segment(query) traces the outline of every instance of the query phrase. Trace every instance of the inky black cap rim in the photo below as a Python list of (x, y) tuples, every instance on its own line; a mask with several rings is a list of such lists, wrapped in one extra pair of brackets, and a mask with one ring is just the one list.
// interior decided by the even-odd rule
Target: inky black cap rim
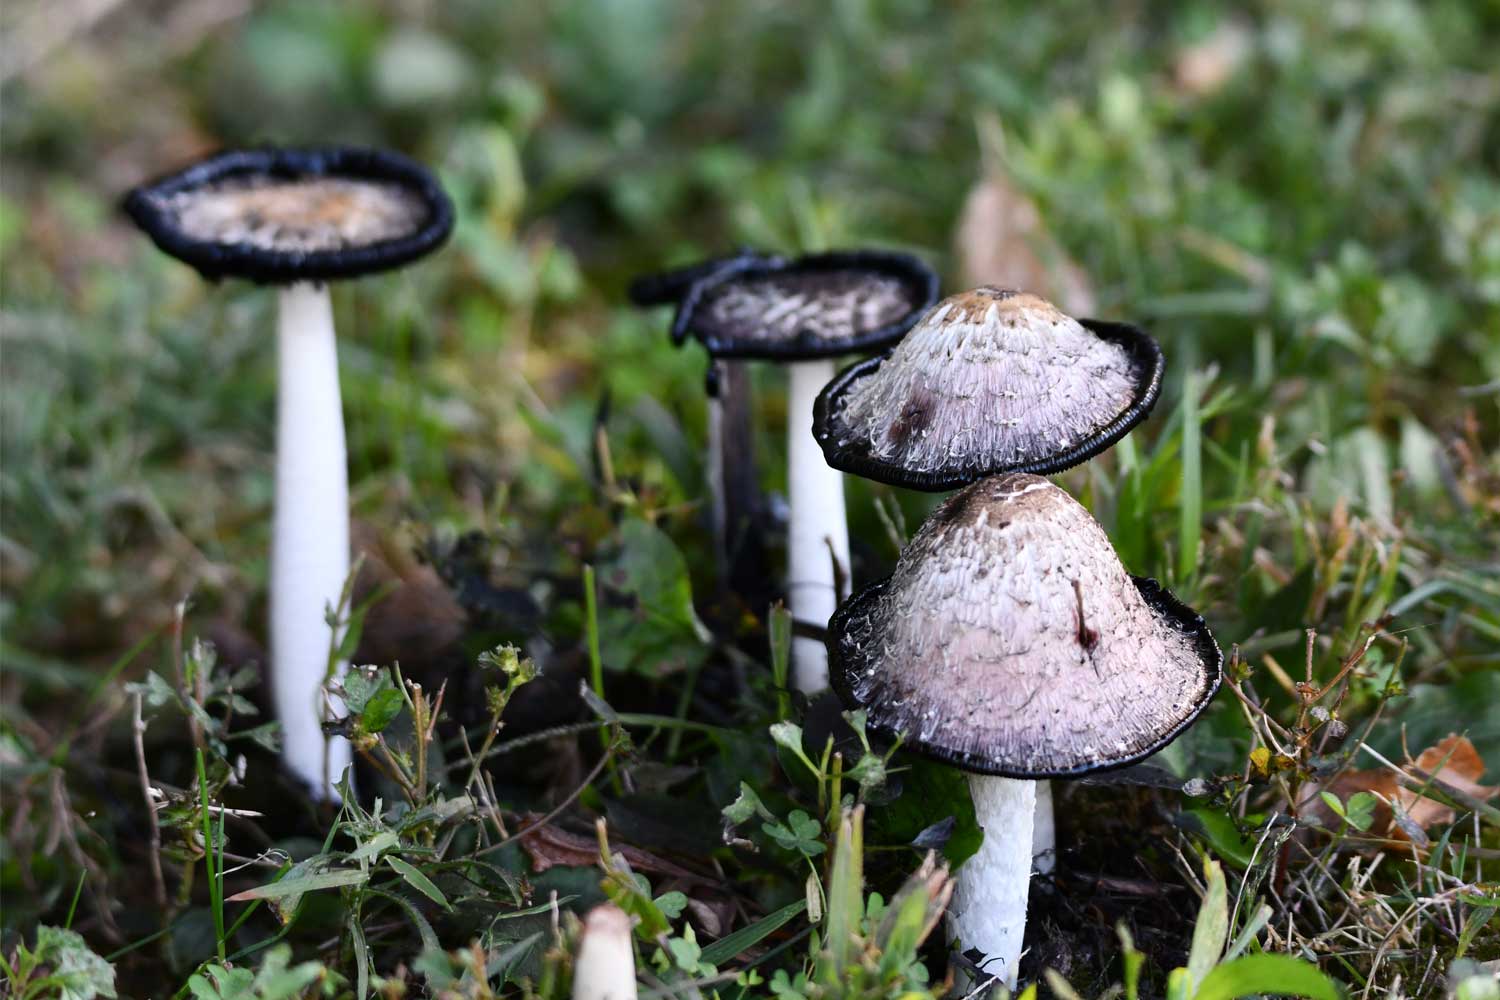
[(1154, 579), (1131, 576), (1145, 603), (1164, 617), (1173, 626), (1191, 637), (1207, 683), (1197, 705), (1172, 729), (1147, 748), (1123, 758), (1066, 770), (1020, 770), (938, 746), (927, 744), (890, 725), (879, 706), (862, 704), (853, 696), (852, 680), (863, 667), (859, 651), (847, 644), (849, 620), (879, 598), (890, 582), (889, 577), (870, 585), (843, 602), (830, 619), (825, 641), (828, 656), (830, 685), (847, 710), (865, 709), (869, 727), (890, 739), (902, 739), (902, 747), (927, 758), (948, 764), (970, 773), (1027, 780), (1066, 779), (1110, 771), (1133, 765), (1165, 748), (1190, 728), (1211, 702), (1222, 682), (1223, 654), (1204, 619)]
[(1142, 374), (1134, 401), (1112, 421), (1092, 436), (1059, 453), (1026, 462), (960, 471), (915, 471), (872, 456), (858, 443), (843, 447), (838, 444), (840, 430), (835, 421), (843, 397), (861, 380), (874, 374), (890, 355), (889, 351), (858, 363), (839, 373), (819, 394), (814, 403), (813, 432), (830, 467), (860, 477), (893, 486), (927, 492), (948, 492), (996, 474), (1011, 473), (1054, 474), (1080, 464), (1110, 448), (1149, 414), (1159, 398), (1165, 371), (1165, 358), (1158, 343), (1144, 331), (1132, 325), (1085, 319), (1078, 322), (1101, 338), (1124, 347)]
[[(720, 266), (692, 284), (680, 299), (671, 330), (674, 343), (682, 344), (690, 335), (701, 341), (713, 358), (789, 361), (808, 360), (883, 349), (897, 342), (938, 299), (938, 277), (934, 271), (914, 255), (892, 251), (864, 250), (842, 250), (787, 259), (746, 253), (723, 261)], [(772, 276), (778, 273), (812, 273), (860, 269), (905, 283), (913, 306), (897, 320), (852, 337), (832, 341), (808, 336), (778, 341), (742, 341), (723, 338), (695, 327), (697, 310), (712, 291), (723, 283), (748, 277)]]
[(627, 296), (636, 306), (647, 307), (679, 303), (694, 284), (713, 277), (724, 267), (738, 267), (748, 263), (770, 262), (783, 263), (783, 259), (744, 247), (732, 254), (669, 270), (642, 275), (632, 280), (627, 289)]
[[(433, 251), (447, 239), (454, 225), (454, 205), (431, 171), (412, 159), (391, 151), (350, 147), (262, 148), (223, 151), (129, 191), (123, 202), (123, 209), (162, 251), (190, 265), (209, 281), (235, 276), (265, 285), (343, 279), (398, 268)], [(411, 234), (362, 246), (316, 251), (273, 250), (247, 243), (225, 243), (191, 238), (177, 228), (174, 216), (155, 203), (157, 198), (238, 177), (264, 176), (285, 180), (312, 177), (342, 178), (392, 183), (417, 196), (428, 212), (425, 222)]]

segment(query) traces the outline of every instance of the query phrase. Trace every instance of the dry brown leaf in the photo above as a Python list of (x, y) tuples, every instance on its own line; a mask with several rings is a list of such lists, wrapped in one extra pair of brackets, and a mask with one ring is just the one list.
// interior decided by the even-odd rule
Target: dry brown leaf
[(462, 636), (467, 616), (452, 593), (432, 568), (416, 559), (408, 540), (386, 536), (369, 523), (355, 519), (351, 524), (351, 546), (356, 557), (363, 557), (353, 597), (357, 606), (381, 588), (390, 588), (388, 593), (368, 610), (355, 661), (380, 664), (395, 663), (420, 668), (451, 648)]
[[(550, 824), (546, 824), (524, 834), (520, 838), (521, 845), (531, 859), (533, 870), (539, 873), (553, 866), (586, 867), (598, 865), (600, 859), (598, 842), (595, 838), (568, 832)], [(611, 852), (621, 855), (633, 871), (669, 876), (694, 882), (703, 882), (702, 877), (674, 863), (635, 847), (610, 842)], [(534, 814), (521, 817), (524, 823), (535, 822), (538, 816)]]
[(1205, 97), (1217, 92), (1234, 74), (1245, 61), (1250, 52), (1251, 34), (1244, 24), (1227, 20), (1205, 39), (1179, 50), (1173, 65), (1173, 83), (1178, 92), (1190, 97)]
[[(1388, 839), (1386, 846), (1404, 851), (1412, 841), (1425, 846), (1425, 831), (1452, 821), (1456, 813), (1451, 807), (1421, 794), (1418, 789), (1405, 787), (1396, 774), (1387, 768), (1344, 772), (1327, 785), (1309, 784), (1305, 800), (1304, 816), (1331, 828), (1338, 825), (1339, 819), (1321, 799), (1320, 791), (1328, 791), (1345, 803), (1355, 794), (1367, 792), (1376, 796), (1378, 802), (1367, 835)], [(1419, 771), (1480, 800), (1488, 800), (1500, 793), (1500, 786), (1487, 786), (1477, 783), (1486, 771), (1485, 763), (1470, 740), (1457, 734), (1451, 734), (1437, 744), (1422, 751), (1405, 770), (1414, 782), (1424, 782)]]
[(971, 189), (962, 208), (955, 234), (955, 253), (963, 287), (970, 288), (988, 284), (1032, 292), (1052, 301), (1064, 311), (1075, 316), (1093, 316), (1097, 305), (1087, 274), (1073, 262), (1046, 229), (1039, 208), (1001, 170), (991, 168)]
[[(1500, 794), (1500, 786), (1485, 786), (1478, 783), (1487, 768), (1470, 739), (1459, 735), (1451, 734), (1436, 745), (1421, 752), (1415, 760), (1415, 768), (1458, 790), (1483, 801)], [(1401, 809), (1421, 828), (1426, 829), (1452, 821), (1456, 812), (1450, 807), (1420, 795), (1414, 790), (1402, 787), (1399, 791)]]

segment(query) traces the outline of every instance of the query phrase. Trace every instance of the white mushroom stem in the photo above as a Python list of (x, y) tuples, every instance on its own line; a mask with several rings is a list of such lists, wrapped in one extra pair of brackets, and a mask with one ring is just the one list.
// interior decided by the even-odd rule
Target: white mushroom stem
[(1036, 783), (1036, 802), (1033, 825), (1032, 842), (1033, 870), (1040, 874), (1049, 874), (1054, 870), (1056, 862), (1056, 838), (1052, 786), (1051, 782), (1043, 780)]
[[(830, 359), (790, 363), (787, 419), (789, 519), (787, 592), (792, 619), (824, 628), (842, 598), (847, 596), (849, 584), (849, 545), (842, 474), (828, 466), (812, 431), (813, 402), (820, 391), (834, 377), (834, 362)], [(811, 694), (828, 688), (827, 652), (822, 642), (809, 638), (793, 638), (793, 662), (796, 688)]]
[(594, 907), (584, 919), (573, 975), (572, 1000), (636, 1000), (637, 993), (630, 917), (614, 904), (607, 903)]
[(281, 724), (284, 760), (289, 769), (322, 798), (335, 798), (333, 788), (351, 761), (351, 748), (344, 739), (325, 739), (321, 725), (327, 701), (324, 691), (332, 634), (326, 620), (326, 608), (337, 606), (350, 566), (349, 518), (346, 451), (332, 310), (327, 285), (300, 283), (283, 288), (279, 295), (277, 444), (274, 523), (271, 559), (271, 673), (276, 715)]
[(1029, 880), (1032, 864), (1032, 827), (1037, 782), (978, 775), (967, 776), (977, 820), (985, 835), (978, 851), (960, 866), (948, 915), (949, 936), (957, 938), (959, 951), (977, 949), (987, 957), (983, 970), (1009, 987), (1015, 987), (1025, 927)]
[(708, 398), (707, 420), (708, 426), (708, 480), (711, 508), (711, 522), (720, 580), (727, 580), (729, 564), (729, 532), (727, 520), (724, 468), (724, 405), (720, 391)]

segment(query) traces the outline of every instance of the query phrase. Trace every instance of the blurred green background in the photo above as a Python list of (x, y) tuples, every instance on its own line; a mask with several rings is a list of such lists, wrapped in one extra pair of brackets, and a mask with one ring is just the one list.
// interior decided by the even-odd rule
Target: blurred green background
[[(131, 631), (189, 589), (202, 601), (246, 600), (262, 579), (273, 393), (267, 294), (239, 284), (211, 289), (131, 232), (114, 208), (126, 188), (224, 144), (345, 142), (390, 145), (434, 164), (458, 202), (461, 222), (449, 250), (411, 270), (337, 291), (356, 501), (372, 518), (477, 519), (502, 484), (547, 508), (585, 455), (594, 407), (608, 388), (628, 471), (687, 499), (699, 494), (684, 455), (701, 440), (701, 354), (667, 347), (660, 319), (620, 308), (630, 274), (745, 243), (779, 250), (870, 243), (912, 247), (941, 269), (948, 291), (977, 280), (1025, 281), (1031, 252), (1065, 301), (1081, 279), (1091, 311), (1146, 323), (1168, 348), (1173, 397), (1184, 374), (1202, 367), (1235, 390), (1236, 412), (1210, 434), (1232, 459), (1270, 412), (1298, 494), (1326, 508), (1340, 495), (1384, 522), (1415, 501), (1428, 516), (1457, 515), (1449, 443), (1472, 418), (1481, 444), (1493, 446), (1500, 359), (1499, 9), (1493, 3), (1281, 0), (1227, 10), (1215, 4), (1009, 4), (890, 2), (687, 4), (648, 0), (542, 3), (55, 2), (6, 4), (0, 246), (4, 254), (4, 622), (8, 657), (117, 650)], [(767, 485), (776, 485), (776, 376), (763, 372)]]

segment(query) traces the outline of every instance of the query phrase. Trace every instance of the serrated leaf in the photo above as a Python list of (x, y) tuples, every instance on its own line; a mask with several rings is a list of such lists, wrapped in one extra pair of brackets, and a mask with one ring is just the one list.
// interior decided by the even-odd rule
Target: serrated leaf
[(410, 863), (393, 856), (387, 856), (384, 860), (414, 888), (445, 909), (452, 909), (446, 897), (430, 878)]

